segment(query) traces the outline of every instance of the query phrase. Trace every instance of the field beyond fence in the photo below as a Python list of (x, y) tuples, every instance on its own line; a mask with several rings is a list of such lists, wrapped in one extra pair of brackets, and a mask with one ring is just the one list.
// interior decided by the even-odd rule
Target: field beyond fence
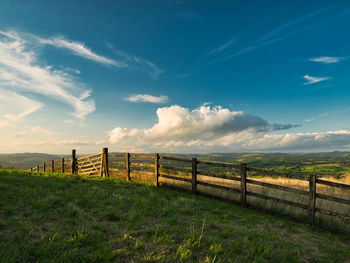
[(113, 177), (145, 183), (153, 184), (158, 187), (167, 187), (209, 197), (289, 218), (333, 231), (350, 234), (350, 184), (341, 182), (337, 180), (321, 179), (315, 173), (307, 179), (301, 178), (287, 178), (285, 174), (267, 170), (249, 167), (244, 163), (237, 164), (203, 161), (196, 158), (185, 159), (153, 154), (108, 153), (108, 148), (103, 148), (102, 152), (77, 158), (76, 151), (72, 149), (72, 158), (56, 160), (38, 165), (30, 169), (32, 171), (69, 173), (81, 175), (94, 175), (106, 177)]

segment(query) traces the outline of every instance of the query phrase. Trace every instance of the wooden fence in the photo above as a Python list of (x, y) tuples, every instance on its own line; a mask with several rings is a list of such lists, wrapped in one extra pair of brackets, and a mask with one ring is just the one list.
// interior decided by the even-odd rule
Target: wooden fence
[[(108, 153), (108, 148), (103, 148), (102, 152), (77, 158), (76, 151), (72, 149), (72, 158), (56, 160), (33, 167), (29, 171), (55, 172), (88, 175), (96, 175), (106, 177), (116, 177), (124, 179), (151, 183), (158, 187), (168, 187), (179, 190), (189, 191), (197, 195), (202, 195), (243, 206), (305, 222), (305, 219), (301, 220), (291, 215), (282, 214), (272, 209), (268, 210), (249, 201), (247, 197), (269, 201), (287, 206), (291, 206), (306, 211), (307, 217), (306, 221), (311, 225), (317, 225), (327, 229), (349, 234), (348, 230), (337, 229), (319, 224), (316, 220), (316, 213), (343, 219), (349, 222), (350, 215), (317, 206), (316, 200), (324, 200), (343, 205), (350, 206), (350, 200), (335, 196), (322, 194), (317, 191), (319, 185), (340, 189), (346, 191), (350, 191), (350, 185), (320, 179), (313, 175), (306, 179), (295, 179), (307, 183), (309, 189), (305, 190), (260, 181), (253, 177), (247, 176), (250, 172), (261, 175), (274, 176), (283, 176), (283, 174), (268, 170), (247, 167), (245, 163), (235, 164), (203, 161), (196, 158), (185, 159), (154, 154), (132, 154), (128, 153), (122, 154)], [(251, 185), (261, 188), (266, 188), (286, 192), (292, 195), (292, 199), (288, 200), (246, 189)], [(203, 191), (198, 187), (215, 189), (217, 193), (221, 191), (233, 193), (239, 197), (235, 200), (223, 197), (219, 195)], [(206, 167), (226, 168), (230, 171), (229, 175), (221, 172), (212, 172), (207, 169), (200, 170)], [(296, 202), (292, 200), (299, 200), (300, 196), (305, 197), (306, 202)]]

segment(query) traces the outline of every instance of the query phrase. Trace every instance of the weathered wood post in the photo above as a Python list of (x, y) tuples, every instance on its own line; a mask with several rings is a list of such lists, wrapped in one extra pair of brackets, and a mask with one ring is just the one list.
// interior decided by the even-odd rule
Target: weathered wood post
[(240, 165), (241, 183), (241, 194), (240, 201), (242, 206), (246, 206), (246, 165), (245, 163), (241, 163)]
[(197, 193), (197, 158), (192, 158), (192, 193), (195, 194)]
[(33, 171), (33, 168), (30, 168), (30, 171)]
[(51, 173), (54, 173), (54, 160), (52, 160), (51, 163)]
[(65, 171), (64, 157), (63, 159), (62, 157), (61, 166), (61, 173), (64, 173)]
[(75, 174), (76, 172), (76, 151), (74, 148), (72, 151), (72, 163), (71, 170), (72, 174)]
[(41, 171), (40, 170), (40, 168), (38, 164), (37, 166), (37, 172)]
[(314, 175), (310, 175), (309, 180), (309, 198), (308, 217), (308, 221), (310, 225), (314, 225), (315, 223), (315, 215), (316, 197), (316, 174), (312, 174)]
[(130, 175), (130, 153), (126, 153), (126, 162), (125, 164), (126, 168), (126, 172), (127, 180), (129, 181), (131, 180)]
[(109, 176), (109, 168), (108, 153), (108, 148), (104, 148), (105, 154), (105, 173), (108, 178)]
[(101, 177), (106, 176), (104, 177), (109, 177), (108, 158), (108, 148), (102, 148), (101, 159), (101, 168), (100, 173)]
[(43, 166), (43, 172), (46, 172), (46, 163), (44, 161)]
[(104, 148), (102, 148), (101, 157), (101, 161), (100, 172), (100, 176), (103, 177), (104, 175)]
[(156, 186), (159, 187), (159, 155), (157, 152), (155, 155), (155, 172), (156, 182)]

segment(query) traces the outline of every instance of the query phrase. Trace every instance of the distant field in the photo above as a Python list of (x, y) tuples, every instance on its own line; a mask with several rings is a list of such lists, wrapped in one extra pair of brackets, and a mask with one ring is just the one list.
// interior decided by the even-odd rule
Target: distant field
[[(189, 159), (196, 156), (200, 160), (215, 161), (231, 163), (238, 163), (245, 162), (250, 167), (269, 169), (284, 173), (291, 177), (297, 177), (301, 176), (305, 177), (315, 173), (320, 177), (333, 177), (340, 178), (350, 174), (350, 152), (330, 152), (326, 153), (310, 153), (298, 154), (276, 153), (220, 153), (198, 154), (171, 154), (163, 153), (162, 155), (176, 156), (182, 158)], [(70, 155), (54, 155), (39, 153), (19, 153), (17, 154), (0, 154), (0, 166), (3, 168), (12, 167), (18, 169), (29, 169), (39, 164), (62, 158), (70, 158)]]
[(36, 175), (29, 172), (10, 170), (1, 170), (0, 175), (0, 262), (7, 262), (350, 262), (350, 237), (327, 232), (301, 224), (221, 202), (170, 190), (116, 180), (57, 174), (52, 175), (40, 173)]

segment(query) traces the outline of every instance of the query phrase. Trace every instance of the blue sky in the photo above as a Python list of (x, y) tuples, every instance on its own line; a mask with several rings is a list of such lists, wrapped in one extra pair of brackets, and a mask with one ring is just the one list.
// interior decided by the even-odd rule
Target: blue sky
[(348, 27), (350, 23), (350, 2), (344, 1), (213, 1), (158, 0), (152, 1), (4, 1), (0, 2), (0, 102), (1, 152), (38, 152), (65, 153), (74, 148), (81, 152), (94, 152), (105, 146), (115, 151), (170, 152), (206, 152), (279, 151), (287, 152), (349, 150), (350, 140), (349, 70), (350, 54)]

